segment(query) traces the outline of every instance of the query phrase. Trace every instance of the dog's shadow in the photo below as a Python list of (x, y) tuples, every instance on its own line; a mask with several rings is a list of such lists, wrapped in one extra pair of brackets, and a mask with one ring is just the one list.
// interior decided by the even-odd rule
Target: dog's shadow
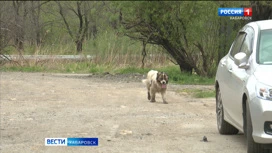
[(153, 104), (161, 104), (166, 105), (170, 103), (166, 102), (168, 103), (164, 103), (161, 101), (152, 102), (148, 101), (148, 103)]

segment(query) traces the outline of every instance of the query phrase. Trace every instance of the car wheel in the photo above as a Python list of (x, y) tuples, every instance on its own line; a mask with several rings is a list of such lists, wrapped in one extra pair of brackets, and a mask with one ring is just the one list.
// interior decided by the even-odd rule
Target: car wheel
[(253, 130), (251, 118), (250, 113), (249, 107), (247, 102), (246, 104), (246, 122), (247, 126), (246, 130), (248, 131), (245, 131), (247, 136), (247, 153), (266, 153), (269, 151), (264, 149), (263, 149), (262, 145), (258, 143), (256, 143), (253, 139), (252, 134)]
[(217, 122), (217, 127), (220, 134), (228, 134), (226, 135), (236, 134), (240, 131), (233, 126), (224, 120), (224, 113), (222, 100), (221, 95), (220, 89), (219, 86), (216, 90), (216, 106)]

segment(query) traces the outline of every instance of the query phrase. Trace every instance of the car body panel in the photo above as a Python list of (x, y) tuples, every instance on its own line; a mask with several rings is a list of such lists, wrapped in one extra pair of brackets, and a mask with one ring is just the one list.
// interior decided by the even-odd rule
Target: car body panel
[[(230, 48), (228, 54), (221, 59), (218, 65), (216, 76), (216, 81), (219, 85), (221, 93), (224, 112), (224, 120), (228, 122), (242, 132), (244, 132), (243, 129), (244, 124), (243, 117), (243, 97), (245, 94), (249, 106), (252, 123), (253, 131), (252, 135), (255, 142), (265, 144), (272, 144), (272, 135), (266, 134), (264, 131), (264, 121), (272, 121), (272, 99), (270, 100), (261, 99), (261, 98), (257, 96), (256, 92), (258, 92), (256, 86), (259, 82), (272, 87), (272, 65), (265, 65), (259, 64), (257, 60), (260, 32), (262, 30), (272, 29), (272, 20), (266, 20), (262, 21), (252, 22), (244, 26), (238, 33), (236, 38)], [(234, 58), (233, 53), (235, 53), (235, 47), (238, 48), (239, 46), (239, 35), (242, 39), (242, 35), (245, 33), (246, 35), (244, 39), (238, 52), (244, 52), (248, 54), (248, 68), (239, 68), (234, 62)], [(250, 55), (247, 51), (243, 50), (243, 45), (246, 44), (246, 39), (250, 40)]]

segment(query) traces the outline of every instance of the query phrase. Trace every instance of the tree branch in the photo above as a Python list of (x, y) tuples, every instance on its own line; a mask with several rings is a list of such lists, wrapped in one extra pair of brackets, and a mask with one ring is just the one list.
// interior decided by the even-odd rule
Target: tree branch
[(59, 8), (59, 12), (61, 16), (64, 21), (64, 22), (69, 34), (72, 38), (73, 40), (74, 37), (69, 25), (64, 15), (62, 6), (61, 5), (59, 1), (56, 1), (57, 5), (58, 3)]

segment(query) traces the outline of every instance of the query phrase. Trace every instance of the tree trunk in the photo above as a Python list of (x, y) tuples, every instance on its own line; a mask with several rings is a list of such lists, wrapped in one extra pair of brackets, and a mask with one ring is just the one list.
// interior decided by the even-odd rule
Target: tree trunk
[(192, 66), (187, 63), (183, 62), (184, 63), (178, 63), (179, 65), (180, 70), (183, 71), (187, 72), (191, 74), (192, 74), (193, 69)]
[(65, 24), (67, 30), (72, 39), (76, 40), (75, 41), (77, 53), (81, 54), (83, 49), (83, 43), (85, 38), (88, 31), (89, 23), (90, 22), (88, 18), (88, 9), (86, 5), (87, 4), (83, 2), (85, 1), (77, 1), (77, 9), (69, 8), (73, 12), (75, 13), (79, 20), (79, 26), (77, 32), (74, 33), (70, 27), (69, 23), (68, 23), (63, 11), (64, 11), (64, 9), (59, 1), (57, 3), (59, 7), (59, 12)]
[(78, 54), (82, 53), (83, 48), (82, 50), (83, 46), (82, 48), (83, 45), (83, 42), (81, 41), (76, 41), (75, 44), (76, 42), (77, 53), (80, 53)]
[(147, 54), (146, 51), (146, 44), (147, 44), (143, 39), (143, 43), (142, 56), (143, 56), (142, 59), (142, 64), (141, 68), (143, 69), (145, 65), (144, 61)]
[(16, 30), (15, 41), (15, 45), (20, 55), (21, 55), (24, 49), (24, 24), (27, 13), (26, 12), (26, 8), (24, 8), (24, 13), (22, 17), (20, 14), (20, 9), (24, 7), (26, 7), (25, 4), (25, 2), (15, 1), (13, 1), (13, 7), (15, 11), (15, 24), (17, 29)]
[(175, 60), (179, 66), (181, 71), (183, 71), (187, 72), (192, 73), (194, 67), (190, 64), (194, 62), (189, 60), (191, 59), (187, 57), (186, 56), (185, 58), (186, 54), (184, 49), (181, 49), (179, 50), (172, 46), (168, 40), (164, 39), (161, 43), (162, 45), (166, 50)]

